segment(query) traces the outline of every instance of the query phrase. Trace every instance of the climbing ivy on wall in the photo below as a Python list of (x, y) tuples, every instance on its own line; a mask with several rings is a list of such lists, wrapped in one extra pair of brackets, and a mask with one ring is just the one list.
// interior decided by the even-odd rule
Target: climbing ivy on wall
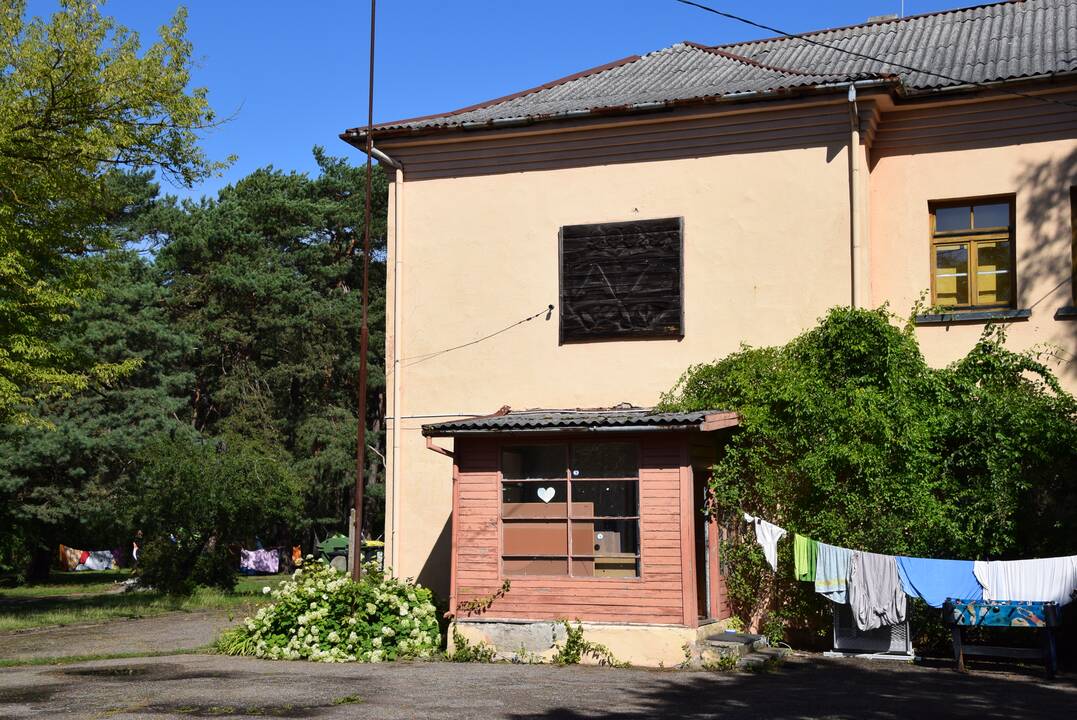
[[(812, 329), (780, 347), (745, 348), (717, 362), (690, 367), (661, 402), (665, 410), (729, 409), (741, 412), (742, 424), (728, 440), (712, 474), (713, 511), (727, 526), (742, 527), (738, 512), (744, 510), (821, 541), (879, 552), (933, 557), (1014, 558), (1077, 553), (1077, 538), (1069, 529), (1077, 525), (1077, 401), (1061, 387), (1043, 353), (1007, 349), (1004, 327), (988, 326), (969, 354), (941, 370), (926, 364), (911, 324), (900, 325), (885, 308), (873, 310), (834, 308)], [(802, 618), (823, 607), (808, 584), (793, 581), (791, 561), (781, 563), (778, 574), (759, 572), (757, 554), (734, 547), (730, 588), (753, 587), (756, 592), (730, 593), (740, 617), (760, 616), (760, 602), (779, 615)]]

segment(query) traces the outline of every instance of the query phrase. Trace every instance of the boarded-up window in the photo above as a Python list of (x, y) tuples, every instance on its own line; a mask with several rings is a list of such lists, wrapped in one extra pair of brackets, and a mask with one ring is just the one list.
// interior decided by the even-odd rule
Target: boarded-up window
[(682, 252), (682, 218), (668, 218), (627, 222), (564, 226), (561, 230), (560, 247), (560, 336), (562, 342), (665, 337), (681, 337), (683, 333)]

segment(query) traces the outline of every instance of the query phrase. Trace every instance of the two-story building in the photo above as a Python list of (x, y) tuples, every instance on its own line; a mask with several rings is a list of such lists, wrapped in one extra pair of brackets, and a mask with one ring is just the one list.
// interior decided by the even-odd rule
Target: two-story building
[[(627, 637), (647, 631), (653, 660), (679, 655), (679, 642), (724, 610), (714, 530), (698, 519), (700, 473), (722, 432), (737, 422), (733, 407), (689, 416), (656, 416), (620, 405), (651, 407), (689, 365), (721, 358), (745, 343), (757, 346), (788, 342), (835, 305), (880, 306), (906, 315), (922, 300), (917, 333), (928, 361), (941, 366), (968, 352), (988, 321), (1005, 322), (1013, 348), (1049, 348), (1062, 383), (1077, 389), (1073, 221), (1077, 172), (1077, 0), (1019, 0), (720, 47), (688, 42), (615, 62), (468, 108), (374, 126), (373, 154), (390, 172), (387, 322), (387, 564), (451, 596), (452, 609), (484, 605), (483, 622), (549, 621), (563, 616), (605, 625), (607, 640), (629, 658), (647, 661)], [(365, 127), (344, 132), (345, 141), (365, 149)], [(506, 578), (513, 589), (487, 603), (495, 594)]]

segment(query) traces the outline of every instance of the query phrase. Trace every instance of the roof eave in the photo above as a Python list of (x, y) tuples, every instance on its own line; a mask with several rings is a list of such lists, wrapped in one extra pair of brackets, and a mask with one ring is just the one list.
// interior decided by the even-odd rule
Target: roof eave
[(529, 434), (600, 433), (641, 433), (664, 432), (707, 432), (734, 427), (740, 425), (740, 414), (735, 412), (720, 412), (706, 415), (700, 422), (672, 424), (624, 425), (613, 426), (601, 425), (555, 426), (527, 428), (492, 428), (470, 429), (440, 428), (436, 425), (424, 425), (421, 430), (423, 437), (495, 436)]
[[(515, 118), (506, 118), (452, 125), (439, 125), (416, 128), (373, 128), (373, 138), (379, 139), (473, 132), (477, 130), (495, 130), (501, 128), (530, 126), (534, 124), (615, 116), (632, 116), (699, 106), (735, 104), (804, 97), (822, 94), (835, 94), (845, 92), (852, 83), (859, 88), (886, 87), (898, 86), (899, 82), (894, 76), (877, 78), (857, 79), (734, 94), (601, 107), (563, 113)], [(363, 127), (349, 129), (339, 135), (341, 139), (360, 150), (364, 150), (367, 130)]]

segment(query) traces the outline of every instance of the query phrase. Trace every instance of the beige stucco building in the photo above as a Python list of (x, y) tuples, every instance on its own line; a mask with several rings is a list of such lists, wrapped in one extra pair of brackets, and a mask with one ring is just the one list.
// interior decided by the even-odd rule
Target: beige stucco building
[[(375, 126), (374, 155), (395, 178), (390, 187), (387, 322), (388, 418), (387, 563), (444, 593), (449, 591), (453, 460), (428, 448), (420, 426), (510, 408), (584, 408), (654, 404), (688, 366), (722, 357), (740, 347), (784, 343), (808, 328), (833, 305), (888, 306), (896, 315), (909, 316), (917, 303), (953, 307), (942, 313), (920, 309), (917, 332), (928, 361), (942, 366), (967, 352), (990, 320), (1007, 324), (1011, 347), (1043, 349), (1068, 389), (1077, 389), (1071, 188), (1077, 184), (1077, 52), (1066, 30), (1077, 9), (1070, 0), (1029, 0), (838, 29), (808, 36), (825, 47), (785, 38), (715, 48), (683, 43), (457, 112)], [(657, 334), (629, 322), (610, 335), (565, 337), (565, 261), (560, 252), (563, 228), (664, 218), (680, 220), (679, 319)], [(342, 137), (365, 149), (364, 127)], [(611, 294), (632, 292), (614, 281)]]

